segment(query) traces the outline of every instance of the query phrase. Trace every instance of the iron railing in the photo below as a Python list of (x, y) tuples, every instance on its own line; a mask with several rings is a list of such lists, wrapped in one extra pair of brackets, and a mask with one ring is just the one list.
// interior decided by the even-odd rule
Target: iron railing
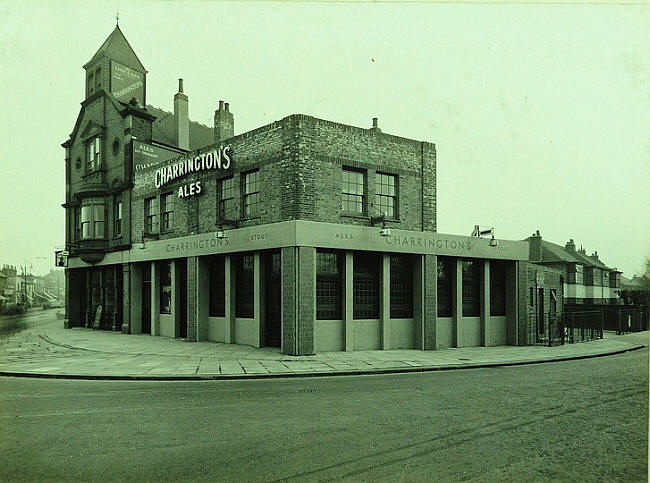
[(558, 313), (547, 313), (542, 316), (534, 313), (529, 315), (529, 328), (528, 333), (530, 345), (550, 346), (594, 340), (603, 338), (603, 311), (593, 310), (587, 311)]

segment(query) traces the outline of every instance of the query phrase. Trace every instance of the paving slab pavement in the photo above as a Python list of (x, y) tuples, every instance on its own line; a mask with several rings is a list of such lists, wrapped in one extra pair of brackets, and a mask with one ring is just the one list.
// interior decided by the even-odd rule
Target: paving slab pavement
[(548, 362), (609, 355), (649, 346), (649, 333), (645, 332), (622, 335), (606, 332), (601, 340), (550, 347), (531, 346), (517, 347), (510, 346), (451, 348), (430, 351), (410, 350), (329, 352), (306, 356), (287, 356), (275, 348), (260, 348), (211, 342), (188, 342), (182, 339), (125, 334), (81, 328), (63, 329), (61, 320), (54, 319), (36, 328), (28, 329), (0, 342), (0, 375), (114, 379), (219, 379), (358, 374), (423, 371)]

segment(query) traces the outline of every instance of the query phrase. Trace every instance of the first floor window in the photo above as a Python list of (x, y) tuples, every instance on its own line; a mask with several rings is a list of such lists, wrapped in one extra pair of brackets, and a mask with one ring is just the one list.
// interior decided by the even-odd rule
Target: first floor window
[(376, 186), (376, 195), (375, 206), (386, 218), (397, 218), (397, 176), (395, 175), (381, 173), (377, 173)]
[(213, 317), (221, 317), (225, 316), (225, 260), (223, 256), (214, 256), (210, 257), (209, 270), (209, 315)]
[(171, 314), (172, 296), (171, 262), (167, 261), (159, 263), (160, 273), (160, 314)]
[(402, 255), (391, 255), (390, 260), (390, 318), (409, 318), (413, 317), (413, 274), (412, 261), (410, 257)]
[(115, 200), (114, 211), (114, 236), (119, 237), (122, 235), (122, 228), (123, 206), (121, 196), (117, 196)]
[(494, 261), (490, 261), (489, 275), (490, 277), (490, 316), (506, 316), (505, 276), (505, 266), (503, 262)]
[(481, 273), (479, 261), (474, 261), (464, 260), (462, 263), (462, 317), (475, 317), (480, 315), (480, 297)]
[(551, 289), (549, 290), (550, 294), (550, 306), (549, 310), (551, 314), (555, 314), (557, 310), (557, 296), (556, 291), (555, 289)]
[(316, 270), (317, 268), (316, 280), (316, 305), (317, 319), (324, 320), (342, 320), (342, 256), (340, 252), (319, 250), (317, 251)]
[(103, 198), (87, 198), (82, 201), (81, 212), (81, 233), (82, 239), (101, 239), (105, 238), (105, 206)]
[(75, 241), (80, 241), (81, 239), (81, 230), (80, 211), (80, 207), (75, 207), (74, 210), (74, 237)]
[(235, 217), (234, 208), (235, 210), (234, 189), (234, 179), (233, 176), (219, 180), (219, 220), (227, 219), (231, 219)]
[(353, 260), (353, 319), (375, 319), (379, 318), (379, 267), (381, 266), (379, 258), (376, 254), (370, 253), (355, 253)]
[(437, 313), (438, 317), (453, 317), (452, 300), (452, 286), (454, 278), (454, 272), (456, 269), (456, 260), (443, 257), (438, 257), (437, 264)]
[(152, 197), (144, 200), (145, 222), (145, 233), (155, 233), (157, 220), (157, 197)]
[(342, 172), (342, 212), (363, 214), (364, 212), (365, 177), (364, 172), (344, 168)]
[(242, 254), (237, 257), (236, 284), (236, 317), (249, 318), (254, 318), (254, 255), (250, 254)]
[(173, 226), (173, 209), (174, 211), (173, 202), (173, 193), (167, 193), (162, 195), (161, 196), (161, 230), (171, 230)]
[(242, 186), (243, 198), (243, 214), (245, 218), (248, 218), (259, 214), (259, 203), (260, 187), (259, 170), (257, 170), (244, 173)]

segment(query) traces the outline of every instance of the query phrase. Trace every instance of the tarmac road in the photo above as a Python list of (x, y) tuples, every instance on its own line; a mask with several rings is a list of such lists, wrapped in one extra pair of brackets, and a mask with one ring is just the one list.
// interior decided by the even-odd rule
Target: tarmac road
[(19, 332), (29, 329), (38, 327), (40, 325), (49, 322), (56, 316), (56, 311), (64, 310), (55, 308), (46, 310), (38, 309), (34, 309), (22, 314), (0, 315), (0, 343)]
[(118, 480), (316, 481), (345, 479), (349, 481), (647, 481), (648, 431), (648, 348), (613, 356), (536, 365), (403, 374), (312, 378), (179, 382), (145, 381), (97, 381), (0, 378), (0, 481), (89, 480), (99, 481)]

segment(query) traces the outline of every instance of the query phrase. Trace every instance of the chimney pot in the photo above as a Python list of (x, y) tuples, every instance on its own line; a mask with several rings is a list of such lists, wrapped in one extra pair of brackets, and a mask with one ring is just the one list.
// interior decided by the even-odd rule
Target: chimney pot
[(221, 100), (219, 102), (219, 110), (223, 110), (224, 108), (224, 102), (225, 101)]
[(229, 103), (226, 102), (225, 105), (225, 111), (229, 112)]
[(541, 236), (540, 233), (540, 231), (538, 230), (536, 230), (536, 236)]
[(179, 93), (183, 93), (183, 80), (184, 79), (180, 78), (177, 80), (179, 81), (178, 86), (178, 91)]
[(379, 118), (375, 117), (372, 119), (373, 123), (373, 128), (377, 128), (378, 126), (378, 119)]

